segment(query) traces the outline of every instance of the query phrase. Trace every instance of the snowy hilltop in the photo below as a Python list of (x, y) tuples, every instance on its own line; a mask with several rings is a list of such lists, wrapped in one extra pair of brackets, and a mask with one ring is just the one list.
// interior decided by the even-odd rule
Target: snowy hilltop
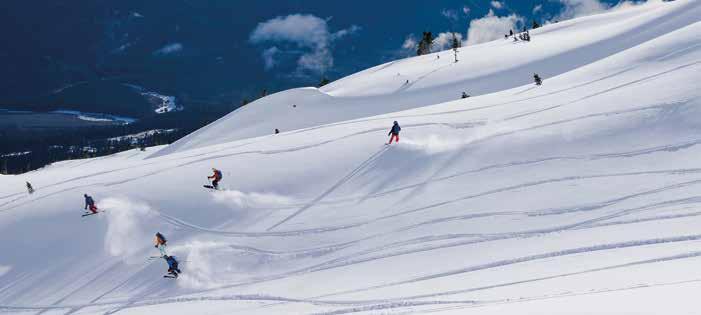
[[(456, 63), (451, 50), (398, 60), (365, 70), (322, 87), (287, 90), (255, 101), (168, 146), (129, 151), (98, 158), (60, 162), (26, 174), (0, 178), (0, 311), (11, 314), (392, 314), (419, 313), (462, 314), (693, 314), (699, 306), (692, 295), (701, 289), (701, 210), (701, 46), (701, 1), (679, 0), (644, 4), (548, 25), (529, 32), (530, 41), (506, 39), (460, 48)], [(543, 81), (535, 85), (534, 73)]]

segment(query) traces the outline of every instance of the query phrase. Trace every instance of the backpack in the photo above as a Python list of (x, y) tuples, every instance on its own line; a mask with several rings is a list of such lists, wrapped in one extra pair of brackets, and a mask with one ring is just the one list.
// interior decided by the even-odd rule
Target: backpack
[(215, 174), (216, 178), (221, 179), (223, 178), (221, 171), (217, 170), (216, 169)]

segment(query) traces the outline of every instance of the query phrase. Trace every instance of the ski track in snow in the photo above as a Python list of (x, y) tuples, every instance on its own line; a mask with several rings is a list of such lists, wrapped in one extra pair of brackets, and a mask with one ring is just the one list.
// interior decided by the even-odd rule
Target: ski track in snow
[(366, 160), (348, 174), (327, 190), (319, 196), (312, 201), (284, 219), (270, 227), (265, 231), (270, 231), (275, 228), (281, 225), (297, 216), (315, 205), (338, 188), (353, 178), (357, 174), (364, 170), (368, 166), (372, 164), (381, 154), (387, 151), (388, 147), (384, 147), (372, 155)]
[[(433, 116), (441, 116), (490, 109), (520, 103), (554, 95), (586, 87), (592, 84), (601, 82), (615, 77), (626, 72), (622, 70), (618, 73), (609, 75), (580, 84), (575, 86), (524, 98), (516, 100), (472, 107), (464, 109), (450, 110), (445, 110), (433, 113), (417, 114), (393, 114), (386, 117), (359, 119), (343, 122), (327, 124), (320, 126), (301, 129), (297, 131), (288, 132), (287, 134), (292, 134), (311, 131), (319, 129), (352, 124), (360, 124), (375, 121), (387, 121), (391, 119), (414, 118), (421, 118)], [(695, 61), (664, 71), (639, 79), (626, 82), (615, 87), (602, 90), (585, 96), (573, 101), (556, 106), (570, 105), (597, 96), (612, 92), (631, 85), (647, 81), (661, 76), (667, 74), (698, 65), (701, 61)]]
[[(444, 248), (468, 245), (490, 241), (537, 236), (548, 233), (557, 233), (565, 231), (569, 229), (578, 229), (587, 228), (584, 223), (564, 227), (554, 228), (548, 231), (544, 230), (526, 231), (514, 233), (505, 233), (501, 235), (451, 235), (442, 239), (449, 239), (480, 236), (484, 236), (484, 239), (463, 241), (441, 245), (433, 246), (411, 250), (401, 251), (363, 259), (357, 259), (358, 256), (376, 251), (380, 251), (392, 247), (393, 245), (366, 252), (356, 253), (350, 254), (346, 257), (307, 268), (283, 274), (261, 279), (257, 279), (247, 282), (210, 289), (201, 292), (208, 292), (222, 289), (235, 287), (282, 279), (291, 276), (335, 268), (345, 267), (373, 260), (393, 257), (399, 255), (404, 255)], [(629, 247), (639, 243), (643, 245), (666, 243), (681, 241), (696, 240), (699, 236), (693, 236), (690, 238), (675, 238), (660, 240), (652, 240), (622, 244), (616, 244), (608, 246), (598, 246), (603, 248), (593, 247), (592, 251), (616, 248)], [(635, 220), (628, 222), (620, 222), (619, 225), (646, 222), (656, 219), (651, 219), (645, 220)], [(682, 217), (686, 217), (683, 215), (678, 216), (664, 216), (655, 220), (664, 220)], [(541, 259), (545, 257), (555, 257), (559, 255), (544, 255), (546, 256), (539, 255), (535, 257)], [(589, 251), (588, 248), (575, 250), (578, 253)], [(419, 243), (427, 241), (434, 241), (437, 239), (431, 239), (427, 240), (418, 240)], [(601, 226), (609, 226), (613, 224), (602, 224)], [(592, 227), (597, 227), (597, 225), (588, 224)]]
[[(337, 259), (337, 260), (329, 262), (299, 272), (308, 272), (316, 270), (324, 270), (329, 268), (333, 268), (334, 263), (345, 260), (343, 259)], [(627, 156), (641, 154), (647, 154), (652, 151), (663, 150), (669, 150), (670, 146), (665, 146), (661, 148), (637, 150), (634, 152), (628, 152), (623, 154), (623, 156)], [(481, 216), (470, 215), (459, 218), (443, 218), (415, 225), (414, 227), (423, 225), (424, 224), (433, 224), (448, 220), (463, 219), (468, 219)], [(653, 172), (651, 173), (663, 173), (682, 174), (690, 172), (696, 173), (700, 171), (697, 168), (692, 170), (668, 170)], [(672, 189), (682, 187), (686, 185), (698, 183), (698, 181), (693, 181), (691, 182), (665, 187), (651, 191), (653, 193), (668, 189)], [(561, 231), (567, 228), (556, 228), (551, 231), (535, 231), (518, 233), (521, 237), (530, 233), (535, 233), (539, 234), (557, 231)], [(608, 201), (601, 203), (607, 205), (614, 202), (650, 193), (649, 191), (644, 193), (638, 194), (632, 196), (628, 196), (610, 201)], [(364, 253), (353, 253), (344, 259), (348, 259), (363, 254), (371, 253), (375, 251), (384, 250), (385, 248), (373, 250)], [(639, 173), (618, 174), (612, 176), (633, 176), (647, 174), (647, 172), (637, 172)], [(688, 147), (696, 144), (696, 141), (692, 141), (676, 146), (677, 147)], [(555, 181), (570, 180), (577, 180), (583, 178), (573, 177), (574, 178), (555, 179)], [(581, 225), (591, 225), (592, 222), (585, 222), (572, 226), (574, 227)], [(350, 264), (359, 263), (368, 260), (366, 259), (358, 261), (351, 261)], [(291, 233), (275, 233), (275, 234), (284, 236), (291, 235)], [(509, 215), (509, 213), (498, 213), (496, 214), (486, 214), (489, 215)], [(346, 244), (339, 246), (334, 246), (338, 248), (343, 248), (350, 245)], [(612, 175), (596, 175), (591, 177), (593, 178)], [(412, 227), (406, 227), (399, 230), (404, 230), (414, 228)], [(417, 251), (410, 251), (408, 252), (399, 254), (406, 254), (415, 252)], [(341, 267), (349, 264), (347, 262), (340, 265)], [(542, 183), (532, 183), (531, 185), (544, 184)], [(467, 244), (474, 243), (474, 241), (468, 241)], [(579, 207), (575, 210), (581, 211), (581, 207)], [(363, 167), (360, 167), (354, 171), (358, 171)], [(611, 156), (609, 153), (602, 156)], [(57, 304), (64, 300), (62, 299), (57, 302)], [(613, 156), (619, 156), (622, 154), (616, 154)], [(521, 188), (524, 186), (522, 185), (516, 186)], [(113, 289), (119, 288), (121, 286), (118, 286)], [(510, 188), (514, 190), (519, 188)], [(555, 212), (564, 212), (560, 210)], [(330, 249), (321, 249), (325, 251)], [(432, 250), (430, 249), (421, 249), (424, 250)], [(381, 259), (376, 257), (374, 259)], [(110, 293), (108, 291), (105, 295)], [(389, 255), (390, 257), (395, 255)]]
[[(700, 3), (678, 0), (551, 24), (535, 31), (533, 43), (492, 42), (460, 49), (469, 56), (505, 56), (517, 46), (526, 61), (488, 70), (477, 57), (475, 64), (435, 62), (431, 55), (389, 62), (333, 82), (320, 90), (299, 89), (300, 93), (280, 94), (249, 105), (187, 137), (184, 145), (147, 153), (136, 151), (90, 159), (62, 162), (28, 174), (40, 185), (34, 194), (7, 188), (0, 196), (0, 219), (13, 231), (23, 229), (27, 217), (13, 214), (28, 210), (52, 220), (46, 209), (90, 190), (102, 199), (143, 189), (143, 204), (169, 203), (147, 210), (154, 227), (173, 236), (173, 252), (182, 257), (185, 279), (146, 281), (164, 266), (159, 259), (138, 260), (154, 250), (147, 244), (120, 260), (102, 253), (104, 244), (84, 242), (94, 256), (63, 271), (21, 261), (27, 254), (21, 246), (1, 267), (10, 271), (0, 276), (0, 313), (118, 314), (127, 311), (150, 312), (201, 305), (203, 314), (211, 304), (232, 303), (218, 313), (265, 314), (291, 312), (318, 314), (458, 312), (498, 305), (583, 296), (595, 296), (653, 288), (666, 288), (670, 296), (701, 279), (685, 270), (701, 260), (700, 235), (693, 228), (701, 218), (701, 167), (694, 158), (701, 152), (700, 95), (693, 84), (698, 81), (700, 44), (698, 39)], [(209, 193), (154, 189), (153, 182), (169, 184), (170, 176), (189, 175), (208, 164), (240, 167), (240, 178), (265, 193), (268, 188), (293, 202), (225, 209)], [(278, 135), (268, 135), (269, 128), (242, 124), (241, 131), (232, 128), (245, 113), (265, 113), (261, 126), (271, 120), (317, 119), (309, 108), (318, 100), (348, 110), (348, 117), (334, 116), (330, 123), (291, 128)], [(484, 85), (506, 75), (521, 75), (534, 69), (546, 78), (544, 86), (522, 85), (484, 95)], [(309, 167), (309, 174), (324, 174), (323, 181), (308, 186), (285, 177), (286, 188), (272, 183), (284, 167)], [(406, 141), (389, 147), (376, 140), (384, 137), (392, 120), (401, 120)], [(585, 32), (594, 38), (581, 37), (578, 45), (539, 59), (530, 55), (569, 45), (560, 38), (568, 32)], [(410, 105), (391, 103), (405, 101), (442, 100), (460, 88), (479, 90), (472, 98)], [(244, 165), (257, 159), (272, 172), (259, 178)], [(186, 204), (220, 208), (187, 213), (176, 203), (191, 198)], [(342, 163), (314, 165), (303, 159), (346, 158)], [(206, 146), (252, 131), (262, 135)], [(381, 103), (399, 112), (364, 111)], [(446, 140), (447, 144), (413, 137), (424, 134)], [(203, 139), (232, 125), (223, 138)], [(24, 177), (2, 177), (17, 188)], [(65, 241), (66, 253), (81, 253)], [(483, 76), (464, 76), (466, 68)], [(279, 96), (281, 104), (264, 103)], [(302, 104), (292, 115), (290, 104)], [(539, 313), (537, 309), (524, 308), (523, 313)], [(572, 299), (573, 310), (583, 300)], [(51, 209), (63, 216), (67, 209)], [(101, 231), (99, 224), (86, 231)], [(12, 241), (21, 237), (4, 233)], [(359, 88), (370, 87), (365, 96)], [(31, 237), (20, 241), (35, 244)], [(364, 112), (380, 115), (362, 117)]]
[[(536, 233), (538, 234), (545, 233), (548, 231), (533, 231), (529, 233)], [(621, 247), (617, 245), (613, 245), (615, 246), (607, 246), (609, 247), (604, 246), (605, 249), (610, 248)], [(545, 256), (540, 255), (542, 256), (529, 257), (533, 259), (537, 259), (540, 257), (547, 257)], [(522, 236), (527, 234), (530, 232), (521, 232), (523, 233), (518, 233)], [(554, 229), (550, 232), (565, 230), (561, 228), (562, 229)], [(310, 270), (300, 271), (303, 272), (307, 272), (315, 270), (313, 269), (315, 268), (310, 268)], [(641, 242), (647, 244), (653, 242), (651, 243), (658, 243), (654, 241), (649, 242)], [(351, 257), (356, 256), (360, 253), (356, 253), (352, 255), (350, 255)], [(357, 262), (352, 262), (352, 261), (349, 263), (353, 264), (362, 262), (363, 261)], [(101, 297), (109, 294), (112, 290), (101, 296), (100, 296)], [(113, 290), (118, 288), (122, 285), (118, 285)], [(659, 242), (665, 242), (669, 240), (667, 240), (663, 240)], [(98, 299), (94, 300), (91, 304), (98, 300), (99, 298), (98, 296)], [(61, 300), (57, 302), (57, 304), (61, 302), (61, 301), (65, 299), (61, 299)], [(327, 268), (319, 268), (319, 270), (322, 270)], [(678, 240), (674, 239), (670, 241), (676, 241)], [(674, 186), (678, 187), (681, 185), (675, 185)], [(470, 243), (474, 243), (474, 241), (470, 241), (472, 242), (467, 242)], [(629, 245), (623, 244), (623, 246), (627, 246)], [(581, 224), (578, 224), (574, 226), (577, 226)], [(667, 219), (666, 217), (662, 219)], [(342, 265), (348, 265), (346, 264), (348, 263), (344, 264)], [(424, 250), (428, 250), (426, 249), (421, 249)], [(574, 252), (578, 252), (580, 251), (576, 251)], [(696, 238), (691, 238), (694, 239)], [(318, 265), (317, 268), (319, 267)]]
[(495, 262), (458, 269), (445, 272), (437, 273), (411, 279), (387, 283), (380, 285), (353, 290), (343, 291), (322, 296), (326, 297), (360, 292), (377, 289), (430, 280), (488, 269), (495, 268), (532, 261), (585, 253), (591, 253), (599, 251), (611, 250), (668, 243), (685, 242), (697, 240), (701, 240), (701, 234), (664, 238), (630, 241), (575, 248), (564, 250), (497, 261)]
[[(580, 223), (544, 230), (533, 230), (509, 233), (485, 234), (459, 234), (439, 235), (398, 242), (358, 252), (353, 252), (341, 257), (299, 270), (275, 276), (265, 279), (258, 279), (254, 282), (244, 283), (244, 285), (283, 278), (294, 275), (348, 266), (360, 263), (403, 255), (415, 254), (420, 252), (482, 243), (517, 238), (535, 237), (550, 233), (559, 233), (571, 230), (577, 230), (608, 226), (630, 224), (674, 219), (697, 216), (701, 215), (699, 212), (688, 214), (668, 215), (644, 219), (626, 220), (615, 222), (594, 224), (590, 223)], [(327, 253), (343, 249), (369, 239), (379, 237), (413, 228), (408, 227), (385, 233), (366, 237), (348, 243), (331, 245), (327, 247), (293, 252), (275, 252), (274, 255), (287, 255), (293, 258), (312, 256), (322, 256)], [(365, 258), (359, 258), (361, 256), (397, 247), (449, 240), (455, 240), (465, 237), (469, 240), (418, 248), (413, 250), (402, 250)], [(651, 208), (651, 206), (639, 207), (643, 210)], [(264, 250), (252, 249), (252, 251), (259, 252)], [(431, 224), (436, 222), (428, 222), (425, 224)], [(481, 217), (477, 215), (472, 217)]]
[[(503, 301), (450, 301), (410, 301), (415, 300), (460, 294), (553, 279), (649, 264), (660, 263), (682, 259), (701, 257), (701, 251), (695, 251), (676, 255), (642, 260), (626, 263), (560, 274), (486, 286), (428, 294), (404, 297), (387, 300), (329, 300), (323, 298), (379, 288), (380, 286), (366, 288), (349, 292), (342, 292), (306, 299), (296, 299), (280, 297), (256, 295), (213, 296), (191, 297), (177, 297), (140, 300), (136, 299), (125, 302), (115, 302), (95, 303), (99, 298), (94, 300), (87, 304), (69, 305), (61, 305), (57, 303), (46, 306), (6, 306), (0, 305), (0, 310), (38, 310), (42, 313), (48, 310), (61, 309), (69, 309), (68, 315), (87, 307), (120, 305), (105, 314), (112, 314), (127, 308), (187, 302), (222, 301), (230, 300), (269, 301), (295, 303), (308, 303), (318, 305), (366, 305), (359, 308), (345, 309), (318, 314), (341, 314), (389, 308), (423, 305), (448, 304), (491, 304)], [(562, 251), (522, 257), (472, 267), (448, 273), (433, 275), (405, 281), (411, 282), (428, 280), (460, 273), (470, 272), (553, 257), (630, 247), (652, 245), (673, 242), (683, 242), (701, 239), (701, 235), (691, 235), (681, 237), (654, 239), (616, 243), (571, 249)], [(690, 282), (701, 281), (701, 279), (693, 279), (680, 282), (669, 283), (668, 285)], [(397, 285), (394, 282), (380, 287)], [(634, 287), (648, 287), (651, 285), (642, 285)]]
[[(273, 154), (290, 152), (307, 149), (355, 136), (387, 129), (385, 128), (376, 128), (338, 138), (305, 146), (281, 150), (259, 151), (248, 151), (235, 153), (227, 155), (210, 156), (205, 159), (208, 160), (246, 154)], [(701, 61), (696, 61), (681, 66), (636, 80), (631, 81), (605, 90), (588, 95), (564, 104), (552, 106), (545, 110), (563, 107), (561, 106), (570, 105), (583, 100), (619, 89), (629, 85), (638, 83), (664, 75), (682, 69), (698, 65)], [(574, 87), (515, 101), (462, 110), (457, 110), (431, 114), (404, 116), (392, 116), (395, 118), (407, 118), (424, 117), (427, 115), (444, 115), (489, 108), (530, 100), (567, 91), (571, 89), (580, 88), (592, 83), (597, 82), (614, 76), (616, 75), (611, 75)], [(50, 187), (72, 181), (91, 177), (130, 169), (131, 168), (123, 168), (78, 177), (44, 186)], [(349, 122), (332, 124), (311, 128), (303, 129), (299, 131), (290, 133), (306, 132), (322, 128), (326, 128), (351, 123), (355, 124), (371, 121), (366, 119), (361, 119)], [(93, 162), (112, 157), (113, 156), (107, 156), (88, 160), (75, 166)], [(665, 105), (635, 109), (632, 111), (661, 108), (667, 106)], [(530, 113), (507, 118), (507, 120), (523, 117), (532, 113)], [(24, 193), (16, 193), (8, 196), (0, 196), (0, 199), (6, 198), (10, 196), (19, 195)], [(428, 123), (419, 125), (424, 126), (440, 125)], [(141, 167), (153, 165), (157, 163), (147, 163)], [(595, 117), (589, 115), (576, 119)], [(189, 163), (196, 163), (203, 160), (196, 160)], [(525, 130), (530, 130), (541, 126), (536, 126)], [(611, 113), (601, 113), (605, 115), (613, 114)], [(407, 127), (415, 127), (412, 125), (407, 125)], [(182, 164), (178, 166), (184, 166), (189, 164)], [(628, 71), (628, 69), (620, 72), (621, 73)], [(451, 126), (451, 124), (442, 124), (444, 125)], [(0, 208), (4, 205), (0, 203)], [(512, 132), (501, 135), (511, 134)], [(500, 136), (495, 134), (493, 137)]]
[[(615, 77), (636, 67), (630, 67), (618, 72), (568, 88), (517, 100), (461, 110), (444, 111), (436, 113), (400, 116), (391, 116), (391, 119), (424, 117), (432, 115), (447, 115), (469, 111), (485, 109), (527, 101), (568, 91), (585, 87), (591, 84)], [(552, 105), (545, 109), (529, 113), (505, 118), (509, 120), (524, 117), (528, 115), (573, 104), (587, 99), (617, 90), (624, 87), (646, 81), (680, 70), (698, 65), (701, 61), (696, 61), (688, 63), (651, 75), (590, 94), (572, 101), (558, 105)], [(253, 151), (234, 153), (234, 155), (259, 153), (260, 154), (273, 154), (307, 149), (344, 139), (350, 137), (387, 129), (385, 128), (377, 128), (311, 145), (283, 150), (272, 150), (267, 152), (261, 151)], [(346, 122), (328, 124), (316, 127), (307, 128), (287, 133), (292, 134), (311, 131), (322, 128), (328, 128), (348, 124), (356, 124), (363, 123), (375, 120), (386, 120), (389, 118), (372, 118), (368, 119), (359, 119)], [(124, 168), (115, 170), (82, 176), (44, 186), (50, 187), (72, 181), (99, 175), (125, 170), (130, 168)], [(79, 162), (75, 167), (114, 157), (112, 156), (106, 156), (86, 160), (85, 162)], [(699, 44), (664, 55), (662, 58), (668, 58), (669, 55), (682, 52), (699, 45)], [(10, 195), (0, 196), (1, 199), (23, 194), (21, 191)], [(235, 147), (248, 145), (259, 142), (261, 140), (237, 145)], [(207, 159), (214, 159), (222, 157), (228, 157), (233, 155), (207, 157)], [(149, 166), (156, 163), (148, 163), (141, 166)], [(436, 125), (428, 123), (421, 126), (432, 125)], [(186, 159), (193, 156), (181, 158)], [(0, 208), (4, 205), (0, 203)], [(197, 159), (194, 163), (199, 162)]]
[[(220, 158), (249, 154), (276, 154), (290, 152), (312, 148), (337, 141), (346, 138), (385, 129), (373, 129), (335, 139), (322, 142), (294, 148), (278, 150), (260, 151), (248, 151), (217, 155), (186, 162), (170, 167), (165, 168), (136, 177), (110, 183), (96, 183), (91, 185), (101, 185), (105, 186), (122, 184), (175, 169), (181, 167)], [(566, 120), (558, 121), (547, 124), (500, 133), (475, 140), (469, 145), (473, 145), (496, 138), (516, 133), (520, 131), (526, 131), (584, 119), (641, 111), (663, 109), (670, 105), (655, 105), (626, 111), (613, 111), (586, 115)], [(42, 190), (59, 185), (83, 179), (93, 178), (97, 176), (133, 169), (133, 167), (122, 168), (89, 174), (76, 177), (43, 187)], [(16, 201), (27, 197), (25, 193), (16, 193), (15, 195), (24, 195), (7, 202), (0, 204), (0, 213), (31, 202), (20, 203), (12, 207), (3, 209), (1, 208)], [(665, 151), (672, 150), (676, 147), (680, 148), (684, 148), (684, 144), (680, 145), (669, 145), (649, 152), (641, 153), (645, 154), (657, 151)], [(32, 198), (38, 200), (72, 189), (64, 189), (60, 191), (39, 197)], [(579, 159), (577, 158), (548, 158), (532, 162), (535, 163), (542, 162), (547, 160), (564, 159)], [(159, 163), (154, 162), (146, 164), (140, 167), (146, 167)], [(520, 162), (516, 162), (505, 166), (516, 166)], [(73, 189), (85, 187), (89, 185), (80, 185), (73, 188)], [(484, 169), (493, 168), (497, 166), (489, 166)], [(697, 141), (688, 145), (699, 144)], [(625, 156), (625, 154), (618, 154), (618, 156)]]
[[(504, 192), (523, 189), (529, 187), (569, 181), (575, 181), (585, 179), (604, 178), (626, 176), (636, 176), (656, 174), (678, 174), (701, 173), (701, 169), (678, 169), (676, 170), (665, 170), (645, 172), (637, 172), (582, 176), (576, 176), (544, 180), (510, 186), (461, 197), (420, 207), (397, 212), (392, 214), (346, 225), (336, 226), (329, 226), (299, 230), (294, 230), (274, 232), (239, 232), (210, 229), (193, 225), (162, 213), (158, 214), (171, 223), (179, 227), (190, 228), (209, 233), (239, 237), (261, 237), (278, 236), (282, 237), (306, 234), (315, 234), (353, 228), (414, 213), (457, 202)], [(701, 180), (695, 180), (674, 185), (666, 186), (652, 190), (591, 204), (565, 208), (534, 211), (502, 211), (483, 214), (472, 214), (464, 217), (473, 218), (489, 216), (518, 215), (533, 216), (570, 213), (575, 212), (590, 211), (610, 206), (625, 200), (698, 184)], [(445, 220), (444, 217), (436, 220)]]
[[(153, 175), (179, 167), (226, 157), (230, 157), (247, 154), (273, 154), (286, 153), (313, 148), (348, 138), (387, 129), (385, 128), (375, 128), (345, 136), (313, 144), (288, 149), (261, 151), (247, 151), (221, 155), (210, 156), (180, 164), (172, 168), (168, 168), (147, 174), (147, 175)], [(640, 111), (662, 109), (671, 105), (663, 104), (622, 111), (613, 111), (586, 115), (566, 120), (557, 121), (545, 124), (499, 133), (479, 139), (475, 140), (471, 145), (520, 132), (532, 130), (585, 119), (616, 114), (622, 114)], [(611, 88), (582, 97), (574, 101), (559, 105), (555, 105), (545, 109), (548, 110), (572, 104), (634, 84), (658, 77), (662, 75), (690, 67), (698, 65), (701, 61), (696, 61), (640, 79), (631, 81), (612, 88)], [(106, 171), (77, 177), (57, 183), (46, 185), (45, 188), (51, 187), (73, 181), (116, 172), (132, 169), (132, 166), (119, 169)], [(532, 113), (524, 114), (505, 119), (507, 120), (524, 117), (531, 114), (543, 112), (545, 110), (539, 110)], [(462, 110), (438, 113), (442, 115), (474, 110), (475, 109), (473, 109)], [(476, 109), (483, 109), (513, 103), (513, 102), (480, 107)], [(425, 123), (418, 126), (426, 126), (444, 125), (452, 126), (449, 124)], [(0, 208), (21, 198), (22, 197), (0, 204)], [(151, 166), (157, 162), (143, 164), (142, 167)], [(15, 195), (20, 195), (23, 193), (18, 193), (7, 196), (0, 197), (0, 199)], [(320, 128), (327, 128), (334, 125), (334, 124), (317, 127)], [(352, 123), (366, 122), (368, 120), (357, 120)], [(299, 131), (304, 132), (312, 130), (316, 128), (310, 128)], [(410, 116), (413, 117), (422, 117), (433, 114)], [(416, 126), (409, 125), (404, 128)], [(129, 182), (125, 180), (121, 183)]]

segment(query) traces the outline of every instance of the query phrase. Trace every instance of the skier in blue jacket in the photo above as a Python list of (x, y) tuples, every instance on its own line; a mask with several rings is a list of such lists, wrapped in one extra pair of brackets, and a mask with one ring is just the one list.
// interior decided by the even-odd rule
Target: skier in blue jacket
[(94, 199), (90, 196), (86, 194), (84, 194), (85, 204), (85, 209), (89, 209), (93, 214), (97, 213), (98, 208), (96, 207)]
[(388, 136), (391, 135), (389, 143), (386, 144), (391, 144), (394, 139), (396, 139), (396, 142), (399, 142), (399, 134), (401, 130), (401, 128), (396, 120), (395, 120), (391, 129), (388, 134)]

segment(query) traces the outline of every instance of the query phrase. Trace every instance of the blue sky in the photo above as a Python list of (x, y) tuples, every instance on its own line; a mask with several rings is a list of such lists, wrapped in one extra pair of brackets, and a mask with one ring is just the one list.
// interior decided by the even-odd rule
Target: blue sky
[(539, 22), (597, 13), (617, 4), (617, 0), (452, 0), (432, 1), (410, 0), (372, 1), (265, 0), (260, 1), (205, 0), (117, 0), (91, 4), (68, 1), (54, 1), (42, 8), (22, 2), (0, 4), (0, 35), (7, 39), (0, 49), (0, 70), (7, 74), (0, 84), (0, 103), (51, 91), (74, 82), (107, 78), (137, 84), (168, 94), (199, 99), (236, 102), (245, 97), (254, 97), (263, 89), (274, 91), (299, 86), (314, 85), (324, 76), (335, 79), (384, 62), (413, 54), (412, 40), (423, 31), (431, 31), (435, 34), (451, 31), (458, 32), (466, 44), (489, 40), (514, 24)]

